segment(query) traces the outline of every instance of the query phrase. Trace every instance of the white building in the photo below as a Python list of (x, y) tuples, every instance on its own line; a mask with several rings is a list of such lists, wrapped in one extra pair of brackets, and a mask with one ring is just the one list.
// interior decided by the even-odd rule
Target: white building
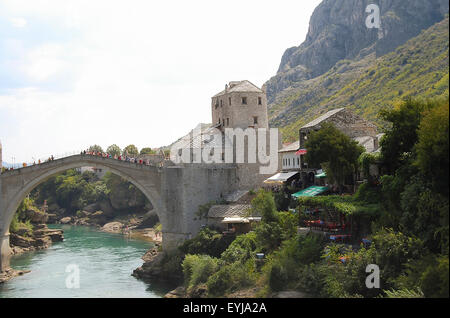
[(285, 146), (280, 150), (279, 151), (281, 163), (281, 167), (283, 171), (290, 170), (300, 170), (301, 168), (301, 156), (297, 154), (300, 146), (299, 140), (295, 142)]

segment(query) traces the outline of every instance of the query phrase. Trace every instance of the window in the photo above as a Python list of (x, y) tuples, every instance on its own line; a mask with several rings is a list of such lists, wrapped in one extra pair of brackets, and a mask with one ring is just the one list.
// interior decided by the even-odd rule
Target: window
[(219, 117), (219, 126), (221, 123), (221, 119)]
[(258, 117), (253, 117), (253, 122), (254, 124), (258, 124)]
[(220, 107), (223, 107), (223, 102), (224, 101), (220, 100)]
[(231, 97), (229, 97), (229, 106), (231, 106)]
[(226, 121), (227, 124), (225, 125), (229, 126), (229, 118), (227, 118), (227, 123)]
[(217, 98), (215, 104), (215, 106), (216, 110), (219, 105), (219, 102)]
[(260, 97), (258, 97), (258, 105), (262, 105), (262, 98)]
[(247, 105), (247, 97), (242, 97), (242, 103), (243, 105)]

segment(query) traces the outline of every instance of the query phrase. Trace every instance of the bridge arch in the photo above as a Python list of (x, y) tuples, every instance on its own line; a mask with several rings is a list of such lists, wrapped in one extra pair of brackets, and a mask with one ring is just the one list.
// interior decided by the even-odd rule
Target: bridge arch
[[(161, 169), (155, 166), (140, 165), (133, 163), (88, 155), (76, 155), (68, 157), (3, 173), (0, 180), (0, 239), (2, 254), (6, 255), (10, 252), (4, 250), (9, 248), (9, 227), (16, 211), (23, 199), (36, 187), (53, 176), (70, 169), (78, 168), (86, 166), (104, 169), (113, 173), (123, 178), (131, 183), (139, 189), (147, 198), (151, 203), (162, 225), (164, 239), (164, 232), (166, 225), (165, 209), (161, 195)], [(5, 242), (2, 241), (7, 241), (7, 247)], [(1, 267), (5, 267), (4, 263)]]

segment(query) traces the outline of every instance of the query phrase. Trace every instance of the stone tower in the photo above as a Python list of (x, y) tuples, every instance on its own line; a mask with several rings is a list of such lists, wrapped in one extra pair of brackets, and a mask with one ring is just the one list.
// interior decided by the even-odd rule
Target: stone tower
[(265, 90), (259, 88), (247, 80), (241, 81), (233, 81), (225, 86), (225, 90), (212, 97), (211, 110), (212, 108), (212, 124), (222, 130), (226, 128), (240, 128), (245, 129), (249, 127), (256, 128), (268, 128), (267, 101)]

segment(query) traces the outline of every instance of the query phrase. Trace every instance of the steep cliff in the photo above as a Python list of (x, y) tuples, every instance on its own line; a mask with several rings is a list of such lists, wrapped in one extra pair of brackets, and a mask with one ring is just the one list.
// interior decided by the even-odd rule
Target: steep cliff
[[(277, 75), (272, 78), (266, 83), (269, 105), (269, 113), (271, 125), (281, 127), (292, 124), (306, 117), (311, 117), (307, 113), (315, 108), (314, 114), (321, 113), (334, 105), (324, 105), (325, 101), (364, 74), (370, 68), (374, 67), (389, 54), (411, 39), (421, 35), (421, 31), (443, 20), (448, 12), (449, 6), (447, 1), (437, 0), (378, 0), (324, 0), (315, 10), (311, 18), (309, 30), (305, 41), (299, 46), (288, 49), (283, 55)], [(428, 43), (414, 43), (422, 46), (423, 54), (416, 54), (415, 58), (428, 58), (425, 63), (432, 63), (426, 53), (431, 50), (439, 56), (446, 42), (448, 62), (448, 38), (434, 28), (426, 32), (435, 32), (443, 43), (432, 42), (433, 47), (428, 48)], [(380, 11), (381, 28), (367, 28), (366, 19), (369, 14), (365, 12), (366, 6), (373, 3), (378, 4)], [(349, 104), (343, 106), (354, 106), (354, 100), (346, 100)], [(403, 59), (398, 67), (402, 67)], [(403, 52), (408, 55), (412, 52)], [(426, 41), (434, 39), (425, 38)], [(404, 65), (408, 64), (408, 58)]]

